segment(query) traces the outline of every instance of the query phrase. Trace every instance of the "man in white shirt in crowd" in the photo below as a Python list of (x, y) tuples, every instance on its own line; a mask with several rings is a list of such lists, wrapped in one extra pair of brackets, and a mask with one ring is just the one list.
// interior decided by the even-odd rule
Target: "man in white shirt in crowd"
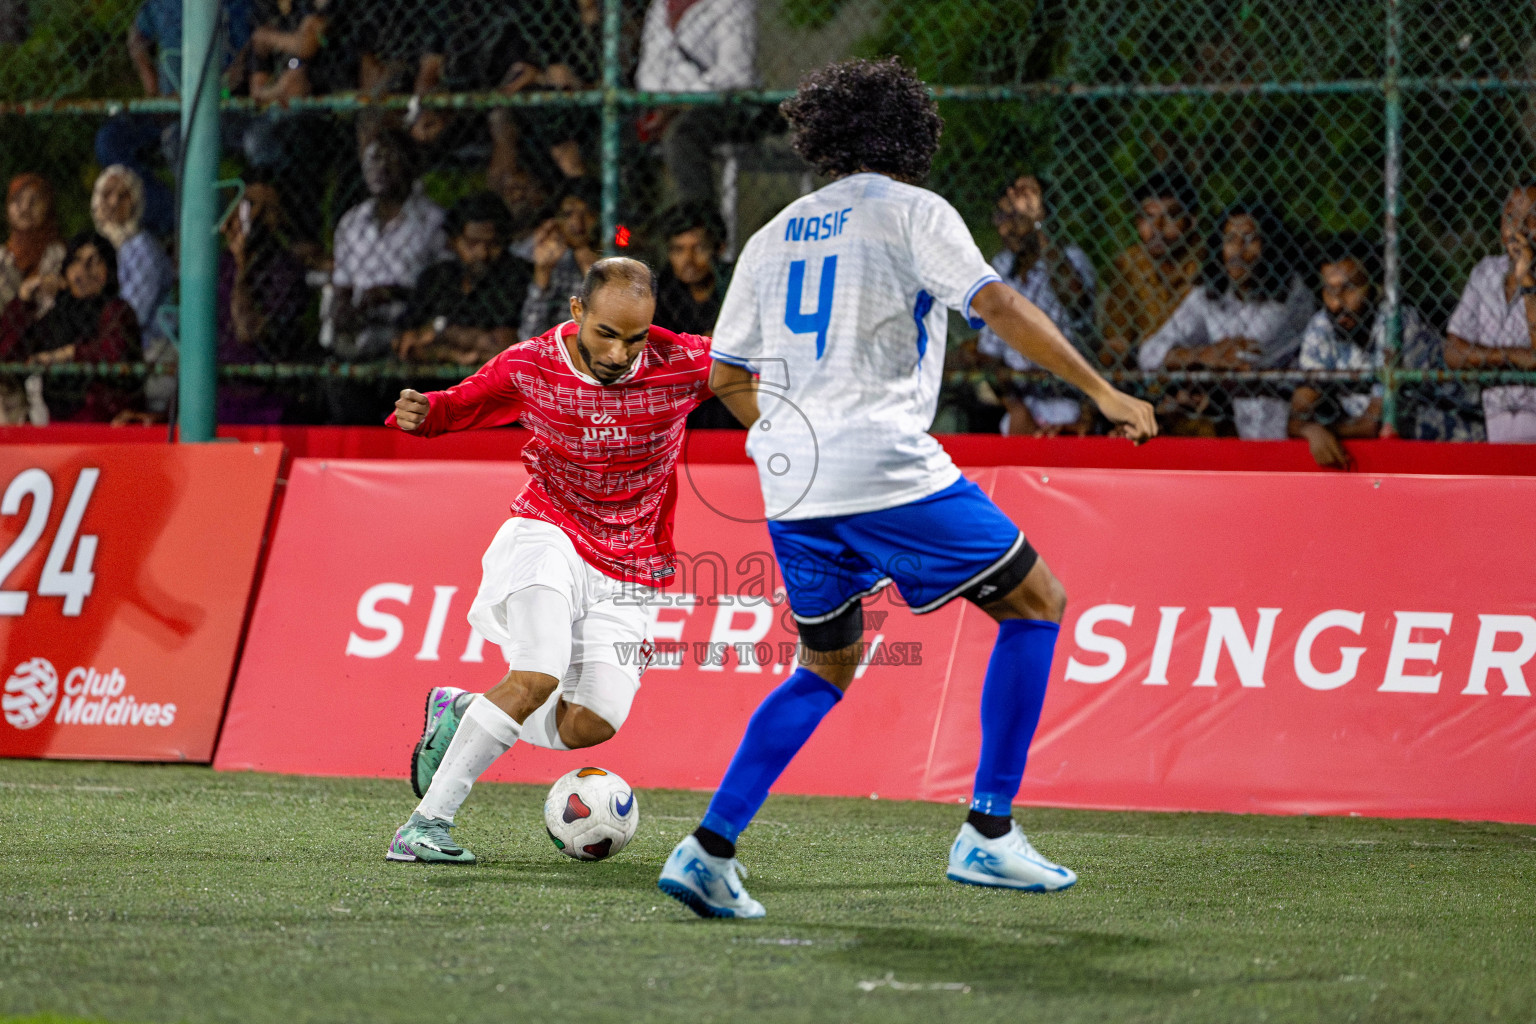
[(337, 225), (334, 248), (333, 291), (321, 344), (343, 360), (380, 358), (389, 352), (411, 293), (421, 272), (437, 260), (449, 258), (442, 208), (423, 195), (415, 178), (412, 143), (403, 132), (390, 128), (366, 144), (361, 160), (364, 183), (371, 197), (345, 213)]
[[(1085, 251), (1069, 241), (1059, 245), (1045, 231), (1049, 210), (1045, 183), (1038, 174), (1018, 174), (998, 201), (993, 218), (1004, 247), (990, 262), (1002, 281), (1040, 309), (1080, 351), (1087, 353), (1096, 303), (1096, 273)], [(1093, 411), (1075, 392), (1055, 382), (1030, 383), (1012, 385), (1001, 397), (1007, 411), (1001, 429), (1004, 434), (1028, 436), (1054, 436), (1063, 432), (1085, 435), (1093, 424)], [(1019, 373), (1040, 369), (986, 326), (978, 333), (977, 350)]]
[[(1297, 355), (1302, 334), (1316, 307), (1311, 290), (1301, 276), (1297, 248), (1289, 231), (1272, 209), (1261, 202), (1243, 201), (1229, 208), (1218, 220), (1208, 248), (1208, 263), (1203, 286), (1194, 288), (1162, 327), (1142, 344), (1136, 356), (1142, 371), (1198, 369), (1238, 371), (1289, 367)], [(1289, 403), (1258, 385), (1227, 384), (1223, 389), (1230, 396), (1231, 419), (1239, 436), (1245, 439), (1284, 439), (1287, 435)], [(1179, 402), (1195, 412), (1191, 420), (1224, 421), (1227, 415), (1213, 395), (1194, 391)]]
[[(1508, 196), (1502, 212), (1500, 231), (1505, 254), (1482, 259), (1473, 270), (1460, 301), (1449, 323), (1445, 359), (1449, 368), (1536, 370), (1536, 183), (1516, 187)], [(1488, 441), (1496, 443), (1536, 443), (1536, 388), (1525, 386), (1485, 386), (1482, 395)]]
[[(1311, 319), (1303, 336), (1298, 369), (1324, 371), (1379, 371), (1387, 361), (1386, 330), (1387, 310), (1379, 301), (1380, 262), (1375, 246), (1354, 235), (1344, 233), (1324, 242), (1319, 262), (1319, 283), (1323, 307)], [(1352, 461), (1340, 439), (1394, 436), (1394, 428), (1382, 421), (1384, 389), (1378, 382), (1302, 384), (1292, 393), (1289, 435), (1307, 440), (1316, 463), (1325, 468), (1349, 469)], [(1441, 440), (1466, 440), (1465, 427), (1455, 431), (1455, 385), (1432, 386), (1434, 399), (1449, 399), (1443, 409), (1438, 401), (1425, 408), (1414, 402), (1397, 417), (1405, 437)], [(1442, 340), (1415, 307), (1400, 306), (1401, 339), (1397, 364), (1404, 369), (1441, 369)]]
[[(635, 84), (641, 90), (663, 92), (697, 92), (748, 89), (756, 86), (757, 14), (756, 0), (652, 0), (643, 25)], [(703, 106), (658, 111), (644, 127), (648, 133), (661, 132), (664, 161), (676, 188), (678, 202), (712, 201), (716, 193), (711, 161), (715, 144), (747, 139), (757, 111)]]

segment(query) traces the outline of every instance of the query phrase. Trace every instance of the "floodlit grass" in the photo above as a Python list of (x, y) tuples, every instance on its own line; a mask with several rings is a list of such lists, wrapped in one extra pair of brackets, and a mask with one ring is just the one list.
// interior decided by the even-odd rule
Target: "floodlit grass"
[(384, 863), (386, 841), (414, 803), (405, 783), (216, 773), (202, 768), (0, 761), (0, 1011), (32, 1024), (203, 1022), (733, 1021), (1292, 1021), (1536, 1020), (1536, 827), (1420, 821), (1032, 811), (1023, 820), (1040, 849), (1080, 871), (1077, 889), (1048, 896), (962, 888), (943, 880), (944, 857), (961, 815), (953, 805), (773, 797), (741, 847), (765, 922), (701, 921), (653, 888), (661, 859), (704, 809), (703, 794), (642, 791), (639, 837), (615, 860), (586, 865), (559, 856), (541, 830), (542, 787), (481, 785), (462, 814), (458, 834), (483, 860), (473, 869)]

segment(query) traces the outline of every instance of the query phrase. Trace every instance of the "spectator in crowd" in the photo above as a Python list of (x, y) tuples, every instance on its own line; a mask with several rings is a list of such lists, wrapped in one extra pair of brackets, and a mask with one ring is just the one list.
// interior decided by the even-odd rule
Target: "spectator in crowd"
[[(78, 362), (136, 362), (140, 357), (139, 327), (131, 307), (118, 296), (116, 253), (108, 240), (93, 232), (84, 232), (71, 239), (67, 245), (62, 276), (30, 278), (0, 315), (0, 361), (24, 361), (38, 365)], [(45, 387), (46, 400), (54, 419), (106, 422), (133, 408), (136, 396), (130, 391), (99, 379), (81, 385), (67, 378), (53, 378)]]
[[(248, 119), (239, 142), (246, 159), (246, 181), (256, 176), (275, 185), (294, 207), (323, 208), (331, 174), (338, 164), (346, 165), (346, 183), (332, 202), (341, 209), (360, 199), (355, 158), (345, 146), (338, 147), (334, 119), (316, 110), (289, 109), (289, 99), (356, 89), (358, 73), (348, 42), (348, 28), (336, 15), (349, 9), (345, 0), (255, 0), (257, 24), (251, 36), (249, 89), (252, 99), (272, 105)], [(317, 216), (287, 223), (296, 248), (312, 259), (321, 254), (325, 226)]]
[(5, 246), (0, 251), (0, 309), (15, 298), (24, 282), (39, 277), (56, 277), (62, 271), (65, 249), (58, 229), (54, 193), (50, 184), (39, 175), (28, 173), (13, 177), (7, 192), (6, 211), (9, 233)]
[[(488, 188), (500, 197), (508, 213), (509, 253), (528, 263), (532, 262), (536, 233), (550, 204), (550, 193), (543, 180), (508, 156), (503, 147), (515, 144), (515, 138), (500, 144), (494, 142), (487, 178)], [(493, 127), (493, 141), (497, 135)]]
[[(285, 218), (279, 192), (270, 182), (251, 182), (243, 199), (221, 228), (227, 247), (219, 256), (216, 315), (218, 362), (223, 365), (288, 362), (306, 357), (313, 342), (302, 335), (299, 322), (309, 298), (305, 283), (305, 266), (283, 241)], [(234, 380), (219, 383), (216, 414), (219, 422), (275, 424), (283, 420), (287, 403), (282, 391), (254, 382)]]
[[(140, 7), (128, 35), (128, 53), (146, 96), (174, 96), (179, 94), (180, 63), (175, 58), (182, 46), (182, 0), (147, 0)], [(243, 82), (245, 68), (244, 57), (253, 29), (253, 13), (250, 0), (219, 0), (219, 19), (217, 30), (218, 61), (225, 87), (235, 89)]]
[[(636, 85), (641, 90), (671, 92), (721, 91), (753, 88), (756, 84), (757, 6), (754, 0), (652, 0), (642, 27)], [(748, 140), (758, 119), (753, 111), (692, 107), (654, 113), (644, 125), (647, 136), (660, 134), (665, 163), (680, 201), (713, 201), (716, 192), (711, 162), (713, 147), (722, 142)]]
[[(508, 95), (531, 89), (570, 91), (598, 87), (601, 79), (601, 0), (546, 0), (541, 17), (530, 17), (527, 11), (492, 0), (463, 0), (456, 21), (430, 36), (417, 81), (418, 95), (443, 87), (455, 91), (497, 91)], [(597, 138), (599, 126), (596, 113), (588, 108), (527, 108), (516, 111), (500, 107), (488, 115), (493, 148), (502, 147), (492, 160), (531, 164), (536, 173), (571, 179), (587, 177), (588, 169), (580, 140)], [(420, 143), (432, 144), (447, 131), (450, 121), (446, 111), (423, 107), (412, 116), (411, 133)]]
[(434, 262), (447, 256), (443, 209), (424, 195), (415, 174), (413, 145), (401, 129), (385, 129), (365, 147), (361, 160), (364, 179), (370, 198), (343, 214), (336, 230), (329, 317), (321, 342), (342, 360), (375, 359), (387, 354), (401, 327), (406, 303), (422, 272)]
[(726, 287), (730, 281), (731, 265), (722, 261), (724, 227), (718, 214), (708, 205), (696, 203), (673, 207), (661, 217), (667, 260), (659, 275), (655, 320), (657, 325), (672, 331), (712, 336)]
[[(1341, 235), (1327, 241), (1320, 258), (1319, 279), (1323, 308), (1315, 313), (1304, 332), (1298, 360), (1298, 369), (1326, 371), (1379, 371), (1386, 363), (1387, 310), (1379, 304), (1380, 266), (1375, 248), (1355, 235)], [(1351, 461), (1339, 440), (1391, 436), (1393, 430), (1382, 422), (1382, 387), (1378, 384), (1363, 390), (1359, 384), (1338, 385), (1324, 383), (1300, 385), (1292, 395), (1289, 435), (1306, 439), (1318, 466), (1347, 470)], [(1413, 306), (1400, 307), (1401, 341), (1399, 364), (1406, 369), (1429, 369), (1441, 367), (1442, 340)], [(1411, 421), (1407, 436), (1445, 440), (1468, 440), (1464, 426), (1458, 430), (1454, 418), (1438, 407), (1404, 412), (1400, 418)]]
[(461, 200), (451, 208), (446, 219), (454, 258), (434, 264), (419, 279), (404, 321), (409, 327), (396, 341), (396, 350), (401, 360), (478, 366), (519, 339), (517, 329), (531, 271), (527, 264), (507, 252), (508, 217), (502, 201), (494, 193), (482, 192)]
[(26, 42), (30, 33), (28, 3), (24, 0), (3, 0), (0, 4), (0, 45), (14, 46)]
[[(53, 189), (46, 179), (31, 173), (16, 176), (8, 187), (6, 210), (9, 234), (5, 247), (0, 249), (0, 311), (4, 310), (24, 286), (31, 292), (41, 279), (58, 279), (62, 271), (65, 249), (58, 230)], [(42, 377), (34, 375), (22, 381), (0, 380), (0, 424), (46, 426), (49, 421), (48, 409), (42, 398)]]
[(122, 165), (112, 165), (102, 172), (96, 180), (91, 199), (91, 216), (97, 232), (115, 246), (120, 295), (133, 309), (138, 323), (147, 331), (153, 326), (155, 313), (170, 291), (175, 277), (174, 268), (164, 247), (140, 226), (145, 201), (142, 181), (137, 173)]
[(50, 413), (43, 397), (43, 377), (39, 374), (32, 374), (19, 383), (0, 379), (0, 426), (47, 426), (51, 421)]
[(423, 88), (427, 64), (424, 58), (433, 35), (431, 28), (444, 12), (429, 0), (354, 0), (349, 6), (349, 37), (356, 55), (359, 91), (373, 95), (430, 91)]
[(597, 237), (599, 203), (593, 190), (580, 186), (568, 186), (556, 209), (556, 215), (542, 224), (536, 231), (533, 258), (533, 270), (522, 311), (520, 336), (525, 339), (538, 336), (569, 318), (569, 298), (578, 292), (586, 271), (599, 257)]
[[(1310, 290), (1297, 270), (1301, 260), (1288, 229), (1266, 204), (1249, 201), (1230, 207), (1220, 218), (1211, 241), (1203, 286), (1191, 291), (1167, 322), (1141, 345), (1137, 358), (1141, 370), (1184, 369), (1240, 370), (1282, 368), (1294, 362), (1302, 334), (1316, 307)], [(1279, 439), (1287, 436), (1289, 400), (1263, 394), (1262, 385), (1225, 387), (1231, 395), (1230, 416), (1220, 394), (1185, 388), (1169, 396), (1159, 410), (1170, 433), (1211, 434), (1223, 431), (1230, 419), (1244, 439)]]
[(940, 404), (931, 433), (998, 433), (1005, 408), (996, 387), (994, 373), (996, 362), (981, 354), (974, 336), (951, 346), (946, 351), (944, 384), (940, 394)]
[[(724, 227), (720, 217), (709, 204), (689, 203), (669, 208), (660, 218), (661, 234), (666, 244), (666, 260), (658, 277), (654, 323), (671, 331), (709, 336), (713, 334), (725, 291), (730, 279), (732, 266), (722, 260)], [(695, 429), (739, 429), (741, 425), (718, 398), (711, 396), (688, 416), (688, 427)]]
[[(175, 217), (173, 193), (155, 176), (149, 154), (159, 147), (167, 164), (174, 169), (179, 142), (179, 122), (146, 115), (126, 115), (110, 117), (96, 136), (95, 149), (100, 166), (126, 165), (141, 177), (145, 191), (145, 226), (155, 235), (166, 238), (174, 228)], [(127, 51), (146, 97), (173, 97), (179, 93), (180, 62), (177, 57), (182, 45), (182, 0), (148, 0), (140, 7), (127, 36)], [(252, 23), (251, 0), (219, 0), (220, 17), (217, 31), (218, 59), (225, 89), (236, 92), (244, 82)], [(238, 136), (237, 118), (225, 118), (225, 128)]]
[[(1536, 184), (1526, 184), (1512, 190), (1503, 206), (1500, 229), (1504, 255), (1486, 257), (1476, 265), (1449, 323), (1445, 360), (1452, 369), (1495, 369), (1536, 370)], [(1536, 388), (1514, 384), (1483, 387), (1482, 400), (1488, 441), (1496, 443), (1536, 443)]]
[(1104, 366), (1122, 366), (1129, 362), (1130, 354), (1141, 342), (1158, 331), (1199, 280), (1204, 254), (1196, 225), (1196, 193), (1185, 176), (1176, 169), (1162, 169), (1154, 173), (1133, 193), (1136, 204), (1135, 225), (1140, 242), (1115, 256), (1106, 292), (1103, 326), (1104, 346), (1099, 355)]
[[(1004, 247), (990, 262), (1004, 282), (1041, 309), (1076, 346), (1085, 349), (1091, 332), (1097, 279), (1091, 262), (1081, 248), (1069, 242), (1058, 246), (1045, 229), (1050, 212), (1045, 182), (1035, 173), (1019, 174), (998, 200), (993, 218)], [(1092, 409), (1052, 383), (1009, 384), (1001, 397), (1007, 410), (1002, 429), (1012, 435), (1053, 435), (1066, 431), (1084, 435), (1092, 426)], [(977, 340), (982, 355), (1001, 361), (1011, 372), (1028, 372), (1038, 368), (985, 326)]]
[(332, 18), (335, 0), (257, 0), (257, 23), (250, 42), (251, 64), (249, 88), (251, 98), (262, 101), (278, 101), (348, 89), (355, 79), (348, 73)]

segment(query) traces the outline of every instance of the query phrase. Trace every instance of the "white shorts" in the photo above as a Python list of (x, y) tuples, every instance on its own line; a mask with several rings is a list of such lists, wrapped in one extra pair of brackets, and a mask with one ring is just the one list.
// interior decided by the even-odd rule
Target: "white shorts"
[[(508, 598), (530, 587), (546, 588), (566, 598), (571, 616), (569, 637), (537, 637), (540, 646), (569, 640), (570, 661), (559, 686), (564, 699), (597, 712), (616, 727), (626, 717), (649, 656), (649, 607), (656, 593), (655, 588), (610, 578), (584, 561), (562, 529), (540, 520), (515, 516), (504, 522), (483, 557), (482, 583), (467, 616), (472, 628), (505, 650), (530, 638), (519, 635), (520, 622), (509, 621)], [(535, 667), (509, 663), (512, 669), (543, 671)]]

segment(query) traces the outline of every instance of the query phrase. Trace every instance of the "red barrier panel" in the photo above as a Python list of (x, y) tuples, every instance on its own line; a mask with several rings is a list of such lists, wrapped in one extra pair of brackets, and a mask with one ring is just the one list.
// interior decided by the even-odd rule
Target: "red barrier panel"
[(0, 659), (0, 670), (8, 675), (1, 698), (0, 756), (209, 761), (222, 715), (283, 455), (280, 446), (47, 446), (0, 446)]
[[(1536, 821), (1536, 713), (1524, 672), (1536, 652), (1536, 545), (1516, 541), (1536, 497), (1536, 480), (994, 469), (970, 472), (1027, 530), (1073, 596), (1021, 802), (1077, 806), (1441, 816)], [(448, 684), (483, 691), (500, 676), (502, 662), (463, 621), (479, 577), (479, 558), (524, 477), (519, 467), (459, 463), (296, 462), (215, 767), (404, 777), (428, 686)], [(782, 606), (749, 600), (777, 586), (765, 528), (742, 520), (760, 508), (752, 469), (694, 465), (679, 505), (678, 546), (685, 552), (673, 603), (655, 613), (656, 654), (626, 728), (600, 751), (557, 754), (522, 746), (491, 771), (494, 780), (546, 781), (593, 757), (641, 786), (709, 787), (719, 779), (753, 706), (785, 676), (792, 648)], [(977, 700), (994, 625), (962, 603), (914, 618), (889, 590), (866, 606), (872, 654), (861, 678), (785, 775), (778, 791), (953, 801), (967, 797), (978, 744)], [(729, 598), (688, 603), (685, 593)]]
[[(1536, 821), (1536, 663), (1536, 546), (1523, 538), (1536, 498), (1536, 479), (1309, 476), (999, 469), (996, 500), (1026, 527), (1071, 594), (1044, 716), (1020, 798), (1027, 803), (1286, 813), (1336, 813)], [(976, 746), (975, 711), (991, 625), (967, 608), (932, 758), (952, 773), (929, 781), (938, 793), (963, 792)]]
[[(1031, 438), (975, 434), (939, 435), (940, 441), (959, 465), (1290, 472), (1319, 472), (1305, 442), (1161, 437), (1139, 447), (1110, 437)], [(386, 459), (515, 461), (530, 433), (520, 428), (471, 431), (422, 440), (385, 427), (223, 425), (219, 437), (249, 443), (284, 444), (294, 457)], [(1463, 475), (1536, 475), (1536, 445), (1501, 445), (1382, 440), (1350, 440), (1343, 443), (1354, 459), (1356, 473)], [(117, 428), (99, 425), (59, 424), (44, 428), (0, 426), (0, 443), (166, 443), (165, 427)], [(750, 464), (743, 450), (744, 434), (739, 431), (690, 431), (687, 442), (687, 460), (694, 464)]]
[[(397, 463), (296, 460), (214, 766), (322, 774), (403, 776), (419, 731), (426, 688), (435, 684), (487, 690), (505, 670), (496, 647), (480, 644), (463, 618), (479, 582), (479, 560), (525, 477), (521, 467), (470, 463)], [(600, 751), (601, 761), (639, 785), (703, 788), (716, 782), (753, 707), (786, 675), (793, 635), (783, 623), (784, 608), (764, 603), (689, 604), (681, 599), (656, 612), (655, 638), (663, 644), (686, 643), (685, 657), (659, 652), (624, 730)], [(874, 664), (847, 708), (824, 726), (784, 780), (787, 791), (921, 796), (924, 765), (903, 742), (868, 743), (869, 728), (896, 738), (932, 731), (934, 707), (945, 687), (941, 661), (914, 665)], [(689, 471), (678, 513), (677, 535), (685, 552), (673, 593), (773, 593), (776, 575), (765, 527), (731, 520), (762, 513), (754, 471), (747, 467), (695, 466)], [(546, 781), (566, 772), (587, 754), (548, 752), (525, 746), (492, 770), (491, 779)], [(947, 651), (959, 613), (958, 607), (916, 620), (902, 610), (901, 640)], [(764, 643), (773, 664), (742, 666), (732, 651), (716, 666), (700, 665), (693, 644)]]

